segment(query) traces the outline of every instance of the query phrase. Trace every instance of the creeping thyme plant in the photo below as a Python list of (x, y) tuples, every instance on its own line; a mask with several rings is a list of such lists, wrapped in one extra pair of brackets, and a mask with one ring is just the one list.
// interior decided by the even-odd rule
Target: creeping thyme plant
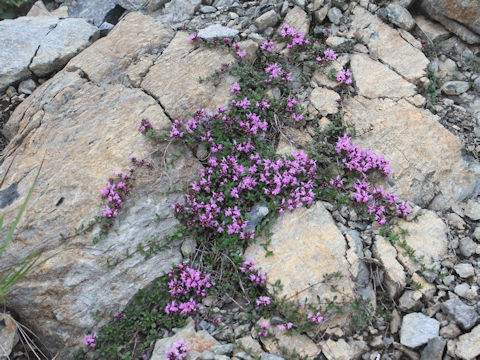
[[(79, 358), (87, 352), (92, 358), (111, 359), (136, 359), (149, 357), (155, 340), (168, 334), (172, 328), (184, 325), (186, 318), (191, 316), (195, 321), (207, 320), (221, 328), (231, 322), (202, 305), (202, 299), (210, 295), (221, 301), (237, 304), (249, 317), (245, 320), (257, 324), (257, 337), (272, 337), (272, 328), (285, 333), (309, 333), (315, 341), (319, 339), (321, 326), (333, 314), (341, 311), (348, 298), (301, 304), (277, 295), (282, 283), (267, 278), (255, 265), (255, 259), (244, 259), (244, 250), (261, 236), (266, 239), (267, 256), (272, 254), (268, 240), (270, 227), (277, 215), (303, 207), (307, 207), (320, 200), (350, 204), (368, 220), (377, 221), (380, 226), (387, 226), (397, 216), (407, 216), (410, 207), (395, 195), (371, 183), (370, 176), (374, 173), (391, 176), (389, 161), (379, 155), (354, 145), (340, 116), (333, 116), (330, 129), (317, 133), (309, 147), (289, 155), (277, 155), (275, 148), (286, 126), (303, 127), (307, 124), (316, 126), (318, 119), (308, 118), (301, 105), (302, 99), (294, 88), (293, 71), (300, 70), (303, 74), (302, 79), (309, 79), (314, 71), (324, 68), (337, 60), (337, 52), (320, 46), (319, 42), (286, 24), (281, 27), (278, 39), (266, 41), (260, 45), (255, 62), (247, 62), (246, 50), (229, 38), (205, 42), (193, 33), (189, 41), (200, 46), (221, 46), (230, 48), (239, 60), (235, 65), (225, 65), (210, 77), (199, 81), (209, 81), (228, 72), (238, 80), (231, 85), (231, 106), (218, 108), (213, 114), (201, 108), (188, 119), (176, 119), (168, 135), (159, 133), (148, 119), (140, 119), (137, 129), (154, 141), (175, 141), (186, 144), (195, 155), (203, 148), (205, 155), (199, 158), (203, 166), (198, 178), (185, 189), (184, 201), (173, 204), (172, 211), (180, 223), (177, 237), (193, 237), (197, 243), (196, 253), (183, 264), (163, 276), (149, 289), (140, 291), (133, 303), (94, 335), (85, 334), (86, 346)], [(102, 217), (108, 219), (118, 214), (130, 185), (128, 172), (109, 182), (101, 194), (108, 202)], [(345, 94), (351, 92), (352, 75), (347, 68), (334, 73), (340, 93)], [(189, 347), (185, 342), (179, 342), (165, 354), (165, 359), (183, 359)], [(148, 256), (168, 245), (168, 239), (159, 239), (157, 243), (150, 243), (139, 247), (142, 253)], [(255, 226), (249, 224), (257, 205), (265, 206), (269, 213)], [(332, 283), (341, 274), (332, 274), (321, 282)], [(282, 319), (273, 325), (271, 318)], [(332, 166), (338, 161), (340, 168)], [(302, 358), (297, 354), (289, 358)]]

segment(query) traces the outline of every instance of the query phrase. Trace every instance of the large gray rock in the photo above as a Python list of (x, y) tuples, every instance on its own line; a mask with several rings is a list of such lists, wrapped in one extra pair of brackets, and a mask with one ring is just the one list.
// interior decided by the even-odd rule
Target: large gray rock
[(421, 50), (417, 48), (404, 39), (399, 32), (386, 24), (376, 16), (359, 6), (353, 9), (352, 20), (349, 32), (350, 37), (360, 37), (369, 49), (371, 56), (375, 56), (409, 81), (414, 81), (426, 75), (426, 68), (429, 62)]
[(395, 72), (380, 62), (372, 59), (367, 54), (354, 54), (351, 58), (351, 68), (359, 94), (368, 98), (387, 97), (392, 99), (396, 99), (414, 96), (416, 94), (414, 85), (404, 79)]
[(472, 44), (480, 43), (480, 7), (477, 0), (421, 0), (420, 3), (421, 8), (432, 18), (440, 22), (448, 29), (453, 32), (466, 42)]
[[(140, 255), (126, 260), (110, 271), (106, 269), (106, 261), (123, 257), (126, 250), (135, 250), (138, 244), (156, 236), (161, 239), (175, 227), (178, 222), (171, 218), (158, 222), (154, 221), (156, 212), (162, 216), (171, 214), (171, 203), (182, 200), (180, 194), (169, 194), (167, 189), (174, 184), (182, 188), (196, 176), (202, 165), (192, 156), (178, 156), (172, 168), (166, 171), (162, 165), (164, 151), (167, 161), (173, 160), (179, 149), (172, 145), (166, 150), (153, 144), (137, 131), (136, 125), (142, 117), (149, 119), (160, 132), (170, 129), (171, 123), (158, 100), (144, 90), (131, 85), (128, 79), (145, 76), (153, 62), (141, 60), (152, 57), (162, 64), (164, 55), (172, 65), (167, 69), (170, 80), (164, 77), (163, 89), (175, 89), (187, 98), (195, 98), (195, 103), (185, 104), (185, 111), (177, 107), (176, 118), (184, 119), (192, 109), (213, 107), (217, 95), (208, 83), (176, 89), (175, 82), (182, 76), (183, 60), (190, 54), (192, 47), (185, 32), (158, 58), (158, 52), (171, 42), (173, 31), (149, 16), (131, 12), (107, 35), (70, 61), (66, 68), (44, 83), (15, 110), (7, 125), (11, 139), (0, 161), (0, 173), (4, 173), (14, 157), (14, 161), (3, 188), (16, 188), (15, 197), (0, 209), (0, 216), (5, 216), (7, 230), (25, 198), (41, 159), (46, 154), (44, 164), (28, 207), (17, 228), (16, 238), (7, 248), (8, 257), (2, 257), (0, 267), (8, 266), (33, 249), (47, 245), (45, 256), (57, 254), (22, 280), (6, 301), (39, 336), (44, 344), (54, 352), (59, 351), (61, 358), (69, 359), (75, 347), (81, 345), (84, 333), (97, 332), (102, 323), (90, 316), (90, 312), (114, 313), (122, 310), (139, 289), (147, 286), (175, 263), (181, 261), (180, 244), (173, 243), (172, 247), (145, 260)], [(135, 185), (110, 234), (95, 246), (91, 246), (91, 234), (73, 239), (67, 245), (60, 241), (59, 234), (71, 234), (74, 229), (100, 215), (105, 207), (100, 192), (115, 171), (126, 171), (130, 166), (129, 155), (151, 160), (155, 166), (153, 170), (139, 169)], [(197, 66), (207, 74), (214, 72), (225, 57), (224, 52), (201, 48), (196, 50)], [(227, 98), (231, 82), (224, 89)]]
[(467, 305), (457, 298), (453, 298), (442, 303), (441, 307), (443, 312), (444, 312), (458, 325), (465, 330), (469, 330), (476, 325), (479, 317), (474, 307)]
[(116, 0), (78, 0), (73, 6), (68, 9), (68, 16), (76, 18), (83, 18), (92, 21), (93, 25), (99, 26), (103, 23), (108, 13), (114, 9), (116, 5)]
[(26, 16), (53, 16), (48, 10), (44, 4), (41, 0), (37, 1), (36, 1), (30, 9)]
[(257, 27), (259, 31), (263, 31), (269, 27), (271, 27), (275, 26), (278, 22), (280, 18), (276, 11), (275, 10), (271, 10), (261, 15), (261, 16), (255, 19), (254, 23), (256, 27)]
[(416, 15), (414, 18), (416, 24), (424, 35), (432, 41), (441, 41), (449, 38), (452, 34), (440, 24), (436, 22), (430, 20), (426, 18), (422, 15)]
[(342, 14), (341, 10), (335, 7), (328, 9), (327, 15), (328, 19), (334, 24), (338, 25), (340, 22), (342, 18)]
[(470, 263), (461, 263), (454, 266), (455, 271), (460, 277), (465, 278), (469, 278), (475, 275), (475, 271), (473, 267)]
[(411, 313), (404, 316), (402, 323), (400, 334), (400, 343), (411, 348), (415, 348), (425, 344), (431, 339), (438, 336), (440, 324), (437, 320), (428, 317), (421, 313)]
[[(448, 253), (448, 227), (438, 215), (432, 211), (426, 211), (421, 215), (416, 217), (414, 221), (407, 221), (400, 218), (398, 227), (407, 230), (409, 234), (404, 238), (408, 244), (415, 252), (416, 256), (422, 257), (422, 263), (428, 267), (434, 262), (443, 259)], [(407, 256), (403, 255), (404, 251), (397, 243), (396, 247), (399, 252), (399, 261), (413, 273), (421, 268), (419, 264), (415, 263)]]
[(23, 17), (12, 20), (4, 20), (0, 22), (0, 91), (4, 90), (10, 84), (28, 77), (31, 75), (29, 68), (31, 61), (44, 38), (50, 31), (56, 27), (58, 23), (58, 19), (51, 17)]
[(30, 76), (32, 72), (39, 77), (60, 69), (75, 55), (89, 45), (95, 39), (99, 29), (82, 19), (60, 19), (49, 16), (37, 16), (35, 17), (22, 17), (12, 20), (5, 20), (0, 22), (0, 91), (12, 83)]
[(97, 37), (99, 30), (98, 28), (88, 23), (83, 19), (71, 18), (67, 18), (59, 21), (57, 25), (52, 31), (48, 33), (42, 41), (38, 50), (30, 65), (30, 69), (36, 76), (44, 76), (56, 70), (60, 69), (72, 58), (82, 50), (91, 44)]
[(447, 95), (460, 95), (466, 92), (470, 87), (471, 86), (467, 83), (469, 82), (461, 81), (447, 81), (443, 85), (442, 84), (441, 91)]

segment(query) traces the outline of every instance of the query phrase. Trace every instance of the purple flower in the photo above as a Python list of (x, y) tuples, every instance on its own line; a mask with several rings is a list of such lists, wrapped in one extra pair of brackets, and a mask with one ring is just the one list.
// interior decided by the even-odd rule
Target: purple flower
[(231, 93), (238, 91), (242, 90), (241, 89), (238, 83), (236, 81), (232, 86), (230, 90)]
[(261, 50), (269, 52), (273, 52), (274, 50), (274, 42), (272, 41), (265, 41), (261, 46)]
[(266, 296), (260, 296), (256, 301), (257, 308), (261, 306), (265, 307), (271, 304), (271, 300), (270, 297)]
[(323, 317), (322, 317), (320, 312), (317, 312), (315, 315), (310, 313), (309, 313), (307, 317), (310, 321), (314, 323), (319, 324), (323, 321)]
[(191, 42), (192, 42), (198, 39), (199, 38), (197, 34), (191, 34), (188, 39), (190, 43)]
[(352, 82), (352, 75), (350, 71), (349, 70), (341, 69), (336, 75), (336, 80), (341, 83), (344, 84), (351, 84)]
[(96, 345), (96, 341), (98, 338), (96, 331), (93, 335), (88, 335), (84, 334), (84, 338), (83, 343), (86, 347), (87, 346), (94, 348)]
[(291, 329), (293, 327), (293, 323), (289, 322), (287, 323), (286, 323), (278, 325), (278, 329), (281, 331), (285, 331)]
[(302, 120), (303, 118), (303, 114), (292, 114), (292, 118), (297, 122)]
[(115, 314), (115, 317), (119, 319), (122, 319), (126, 317), (126, 314), (124, 313), (119, 313)]
[(246, 50), (239, 50), (236, 52), (239, 57), (242, 58), (245, 56), (246, 56)]
[(260, 329), (261, 329), (258, 333), (259, 336), (264, 336), (264, 337), (268, 336), (269, 332), (270, 325), (267, 321), (260, 324)]
[(329, 60), (334, 60), (338, 57), (337, 56), (334, 50), (330, 49), (327, 49), (324, 53), (326, 59)]
[(174, 344), (171, 349), (166, 351), (166, 356), (168, 357), (164, 360), (181, 360), (186, 359), (187, 356), (190, 349), (189, 345), (182, 339), (181, 339)]
[(269, 78), (264, 81), (266, 82), (272, 82), (272, 80), (279, 77), (282, 70), (282, 67), (277, 63), (276, 63), (268, 65), (265, 69), (265, 73), (269, 74)]

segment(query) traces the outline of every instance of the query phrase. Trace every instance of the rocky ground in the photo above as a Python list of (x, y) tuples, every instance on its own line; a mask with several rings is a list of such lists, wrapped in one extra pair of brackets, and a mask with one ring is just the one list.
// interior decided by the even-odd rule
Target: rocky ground
[[(111, 270), (104, 268), (107, 260), (121, 257), (144, 239), (168, 234), (179, 222), (169, 216), (171, 205), (183, 197), (170, 189), (184, 187), (196, 178), (204, 159), (199, 153), (186, 153), (174, 144), (156, 150), (134, 129), (140, 118), (149, 118), (157, 129), (169, 131), (174, 119), (184, 119), (196, 109), (213, 110), (230, 102), (230, 89), (236, 79), (231, 76), (220, 77), (217, 82), (197, 82), (238, 58), (221, 48), (196, 47), (187, 38), (198, 30), (202, 39), (233, 37), (254, 61), (257, 48), (275, 35), (284, 22), (324, 42), (339, 53), (337, 61), (299, 81), (306, 70), (299, 66), (292, 69), (294, 90), (308, 120), (295, 127), (284, 127), (275, 151), (284, 155), (309, 146), (317, 129), (330, 127), (339, 115), (360, 134), (354, 143), (390, 158), (394, 176), (383, 185), (411, 203), (413, 211), (395, 227), (408, 230), (407, 247), (376, 223), (363, 220), (353, 208), (321, 201), (278, 217), (271, 230), (272, 256), (265, 257), (265, 248), (255, 243), (244, 252), (273, 280), (280, 279), (284, 285), (282, 296), (332, 299), (337, 293), (348, 303), (360, 305), (342, 314), (329, 314), (320, 333), (305, 333), (288, 336), (272, 328), (283, 319), (271, 319), (272, 337), (262, 338), (241, 305), (226, 297), (205, 298), (199, 312), (218, 315), (220, 322), (190, 320), (172, 336), (157, 340), (145, 358), (165, 359), (165, 351), (181, 338), (191, 346), (190, 359), (294, 359), (281, 349), (295, 350), (308, 359), (478, 359), (480, 355), (480, 163), (480, 30), (474, 20), (480, 16), (478, 5), (456, 15), (454, 5), (439, 11), (448, 1), (399, 1), (161, 0), (80, 0), (47, 7), (37, 2), (28, 17), (0, 22), (0, 122), (2, 126), (1, 174), (10, 171), (0, 194), (1, 216), (14, 219), (35, 176), (34, 170), (44, 154), (46, 159), (28, 210), (20, 223), (17, 238), (8, 249), (12, 258), (0, 262), (5, 266), (41, 245), (50, 244), (45, 256), (62, 251), (28, 276), (6, 301), (6, 306), (35, 331), (47, 349), (69, 359), (73, 349), (81, 344), (84, 333), (98, 332), (105, 323), (89, 313), (121, 313), (139, 290), (150, 285), (162, 272), (192, 255), (196, 245), (189, 239), (179, 239), (172, 248), (146, 259), (130, 257)], [(103, 203), (98, 193), (114, 172), (127, 168), (130, 156), (151, 159), (158, 171), (139, 173), (135, 190), (109, 234), (93, 247), (88, 236), (65, 244), (57, 240), (60, 233), (67, 235), (96, 216)], [(353, 72), (353, 84), (342, 87), (327, 74), (346, 68)], [(14, 346), (14, 325), (0, 328), (1, 343)], [(345, 275), (335, 282), (336, 293), (320, 280), (336, 271)], [(24, 359), (26, 354), (18, 344), (9, 358)], [(408, 255), (409, 248), (422, 257), (423, 268)], [(176, 164), (166, 169), (165, 162)]]

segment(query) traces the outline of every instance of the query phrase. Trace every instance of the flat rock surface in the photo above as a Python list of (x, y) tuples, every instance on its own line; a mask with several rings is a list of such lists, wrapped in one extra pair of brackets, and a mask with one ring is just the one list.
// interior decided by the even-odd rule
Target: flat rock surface
[(438, 121), (438, 117), (426, 110), (420, 109), (402, 100), (396, 102), (390, 99), (369, 99), (359, 96), (345, 100), (345, 120), (356, 125), (357, 133), (372, 128), (363, 135), (354, 139), (354, 143), (364, 148), (368, 149), (389, 159), (393, 173), (393, 177), (384, 182), (384, 186), (401, 197), (421, 206), (427, 206), (434, 209), (445, 209), (455, 202), (459, 202), (478, 192), (479, 184), (477, 180), (480, 173), (476, 163), (467, 163), (463, 158), (461, 152), (462, 147), (459, 139), (443, 127)]
[(357, 33), (366, 44), (370, 51), (375, 53), (381, 61), (391, 66), (393, 70), (411, 82), (419, 78), (426, 75), (426, 68), (429, 61), (421, 51), (402, 38), (398, 31), (390, 27), (377, 17), (358, 5), (353, 12), (353, 21), (350, 30), (351, 33)]
[(24, 17), (13, 20), (4, 20), (0, 22), (0, 91), (6, 88), (9, 84), (27, 77), (31, 75), (29, 68), (30, 63), (42, 41), (49, 32), (57, 26), (59, 20), (53, 17), (46, 16), (44, 17)]
[(367, 54), (356, 54), (351, 57), (351, 70), (358, 90), (358, 94), (369, 98), (388, 97), (386, 98), (397, 99), (412, 96), (416, 94), (414, 85), (404, 79), (395, 72), (391, 70), (386, 66), (378, 61), (372, 60)]
[(310, 338), (304, 335), (299, 334), (295, 334), (287, 335), (280, 331), (276, 327), (272, 329), (271, 333), (273, 337), (260, 339), (261, 341), (267, 351), (274, 354), (282, 355), (282, 349), (288, 349), (292, 351), (294, 350), (300, 355), (309, 359), (313, 359), (320, 354), (321, 350)]
[(166, 112), (173, 119), (185, 120), (184, 114), (203, 108), (213, 112), (220, 106), (227, 106), (230, 102), (230, 88), (234, 81), (232, 77), (228, 76), (224, 78), (216, 85), (211, 81), (205, 81), (200, 84), (198, 80), (200, 76), (204, 79), (220, 68), (224, 64), (232, 64), (235, 60), (231, 53), (224, 50), (213, 50), (202, 47), (198, 48), (188, 41), (189, 34), (185, 32), (178, 32), (167, 48), (151, 68), (141, 84), (143, 89), (160, 101)]
[(56, 27), (45, 36), (40, 45), (30, 65), (30, 69), (36, 76), (44, 76), (54, 71), (62, 68), (71, 58), (91, 44), (95, 40), (98, 35), (98, 28), (88, 23), (83, 19), (67, 18), (59, 21)]
[[(408, 234), (405, 239), (407, 242), (415, 251), (416, 256), (423, 257), (422, 262), (426, 265), (431, 265), (433, 261), (442, 260), (448, 253), (448, 240), (447, 236), (448, 228), (446, 224), (438, 216), (434, 211), (427, 211), (419, 216), (413, 221), (408, 221), (401, 219), (398, 224), (400, 228), (408, 230)], [(419, 265), (412, 263), (408, 257), (403, 256), (399, 256), (401, 262), (413, 272), (419, 269)], [(396, 247), (400, 254), (403, 254), (403, 249)]]
[(121, 81), (126, 69), (134, 66), (141, 60), (140, 55), (152, 54), (157, 55), (167, 46), (174, 35), (173, 31), (163, 24), (148, 16), (142, 15), (139, 13), (131, 13), (122, 20), (122, 26), (117, 26), (110, 32), (108, 36), (99, 40), (69, 62), (66, 67), (67, 70), (72, 71), (76, 69), (81, 69), (92, 82), (99, 83), (108, 83), (117, 81)]
[(2, 325), (0, 329), (0, 345), (1, 343), (0, 351), (0, 355), (8, 357), (11, 353), (13, 348), (19, 339), (17, 333), (17, 325), (10, 315), (3, 313), (0, 316), (0, 322)]
[[(259, 267), (267, 274), (270, 283), (274, 283), (279, 278), (285, 288), (279, 293), (295, 300), (302, 300), (306, 298), (315, 301), (317, 295), (323, 298), (331, 298), (339, 293), (332, 293), (329, 285), (322, 283), (324, 276), (339, 271), (343, 273), (343, 278), (334, 281), (340, 293), (352, 297), (354, 283), (349, 279), (348, 268), (348, 263), (345, 257), (346, 249), (346, 241), (336, 226), (331, 216), (321, 203), (315, 203), (310, 209), (303, 208), (283, 214), (277, 220), (272, 229), (271, 245), (269, 247), (273, 252), (273, 256), (265, 257), (265, 251), (260, 244), (251, 245), (245, 252), (246, 259), (255, 259)], [(309, 288), (309, 284), (319, 284)], [(307, 290), (297, 295), (298, 291)]]
[(310, 24), (310, 19), (307, 14), (303, 9), (298, 6), (294, 6), (293, 8), (289, 10), (284, 19), (284, 24), (287, 24), (306, 35), (307, 35), (309, 30)]
[(464, 303), (458, 298), (454, 298), (446, 301), (442, 304), (442, 310), (455, 321), (455, 323), (465, 330), (469, 330), (476, 325), (479, 317), (473, 306), (469, 306)]

